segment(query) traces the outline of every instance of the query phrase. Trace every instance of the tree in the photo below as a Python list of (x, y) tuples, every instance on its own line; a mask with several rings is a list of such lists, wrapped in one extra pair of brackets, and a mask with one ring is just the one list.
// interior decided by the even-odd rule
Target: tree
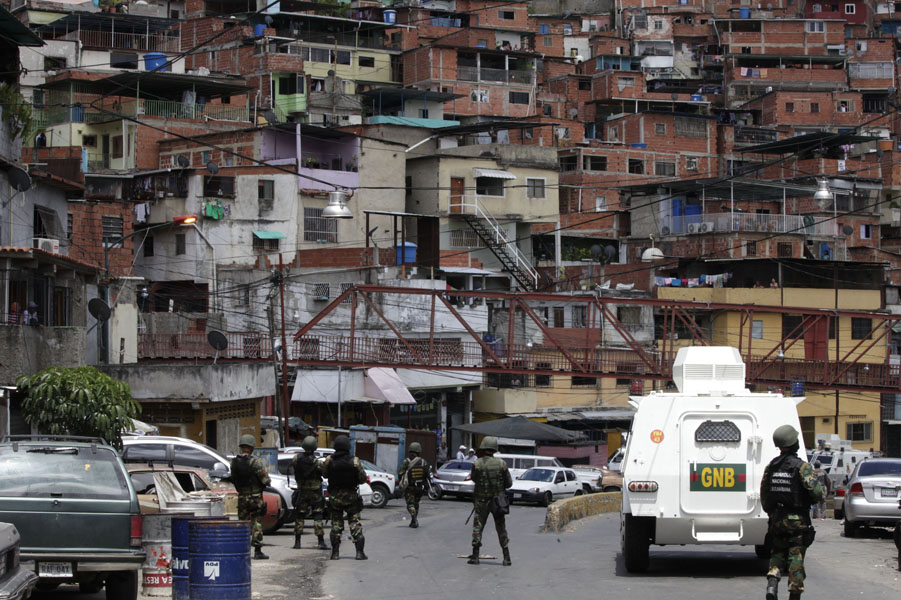
[(75, 435), (100, 437), (115, 447), (121, 448), (121, 432), (133, 428), (132, 418), (136, 417), (141, 409), (140, 404), (132, 398), (129, 386), (124, 382), (113, 379), (94, 368), (85, 366), (76, 368), (52, 367), (28, 376), (19, 377), (16, 382), (18, 388), (27, 395), (22, 405), (26, 421), (43, 434), (54, 435)]

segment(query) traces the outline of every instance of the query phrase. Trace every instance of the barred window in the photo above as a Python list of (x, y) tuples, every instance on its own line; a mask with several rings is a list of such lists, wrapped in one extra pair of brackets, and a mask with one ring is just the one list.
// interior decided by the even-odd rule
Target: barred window
[(694, 118), (677, 116), (674, 123), (676, 136), (702, 138), (707, 137), (708, 124), (706, 120)]
[(576, 305), (572, 307), (572, 328), (585, 328), (588, 326), (587, 321), (587, 306), (581, 305)]
[(335, 243), (337, 242), (337, 221), (334, 219), (322, 218), (323, 208), (318, 208), (304, 207), (304, 241)]
[(671, 177), (676, 175), (675, 163), (671, 162), (655, 162), (655, 175), (662, 176), (669, 176)]
[(892, 79), (892, 63), (885, 62), (883, 63), (848, 63), (848, 69), (849, 77), (853, 79), (857, 78), (866, 79)]
[(451, 246), (455, 248), (480, 248), (485, 247), (484, 243), (474, 230), (460, 230), (450, 230), (450, 236)]
[(121, 216), (105, 216), (102, 217), (102, 231), (103, 243), (106, 245), (111, 245), (117, 243), (123, 236), (123, 220)]
[[(352, 287), (355, 284), (351, 283), (340, 283), (340, 293), (342, 294)], [(350, 304), (352, 301), (352, 295), (349, 295), (341, 304)]]
[(313, 294), (314, 300), (321, 301), (328, 301), (330, 294), (330, 284), (326, 282), (327, 283), (313, 283)]

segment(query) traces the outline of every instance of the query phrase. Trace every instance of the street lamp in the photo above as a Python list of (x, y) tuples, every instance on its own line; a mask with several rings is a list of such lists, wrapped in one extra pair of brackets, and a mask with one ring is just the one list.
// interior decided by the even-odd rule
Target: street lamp
[[(136, 230), (126, 235), (122, 236), (108, 245), (104, 242), (104, 269), (103, 300), (109, 306), (109, 280), (110, 276), (109, 255), (109, 251), (113, 248), (117, 246), (121, 247), (125, 241), (141, 233), (146, 233), (152, 230), (173, 225), (193, 225), (197, 220), (196, 215), (183, 215), (175, 217), (170, 221), (156, 224), (142, 229)], [(104, 320), (101, 325), (99, 332), (100, 338), (99, 343), (102, 353), (102, 360), (103, 364), (109, 364), (109, 339), (108, 320)]]
[(347, 192), (339, 190), (329, 192), (329, 202), (327, 207), (323, 209), (322, 218), (345, 219), (353, 218), (353, 214), (346, 205), (347, 197)]

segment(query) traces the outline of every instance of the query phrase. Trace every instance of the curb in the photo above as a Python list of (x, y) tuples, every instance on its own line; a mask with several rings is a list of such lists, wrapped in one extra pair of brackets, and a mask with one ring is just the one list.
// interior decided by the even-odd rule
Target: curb
[(604, 513), (620, 511), (622, 496), (621, 492), (603, 492), (599, 493), (586, 494), (553, 502), (547, 509), (545, 521), (541, 531), (550, 532), (558, 532), (571, 522), (585, 517)]

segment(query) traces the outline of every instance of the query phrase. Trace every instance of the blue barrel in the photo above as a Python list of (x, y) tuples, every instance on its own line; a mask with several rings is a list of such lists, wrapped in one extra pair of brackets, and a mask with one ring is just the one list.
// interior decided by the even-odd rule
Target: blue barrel
[(257, 37), (261, 37), (265, 35), (266, 24), (258, 24), (254, 26), (254, 36)]
[(699, 94), (691, 94), (689, 99), (693, 102), (702, 102), (703, 100), (703, 96)]
[(741, 20), (742, 19), (746, 19), (750, 18), (750, 8), (740, 8), (739, 10)]
[(392, 24), (396, 24), (396, 19), (397, 11), (395, 10), (388, 9), (383, 11), (383, 19), (385, 23)]
[(173, 515), (171, 525), (171, 552), (172, 592), (173, 600), (189, 600), (189, 522), (199, 520), (221, 520), (221, 517), (185, 515), (177, 516)]
[(791, 384), (791, 390), (792, 396), (796, 397), (804, 395), (804, 381), (792, 381)]
[(188, 525), (189, 549), (189, 583), (191, 600), (251, 600), (251, 523), (246, 521), (214, 520), (190, 521)]
[(168, 68), (166, 65), (167, 61), (167, 55), (159, 52), (149, 52), (144, 55), (145, 70), (150, 71), (166, 72)]
[(416, 259), (417, 247), (415, 243), (409, 242), (405, 242), (396, 246), (396, 264), (398, 265), (416, 263)]

